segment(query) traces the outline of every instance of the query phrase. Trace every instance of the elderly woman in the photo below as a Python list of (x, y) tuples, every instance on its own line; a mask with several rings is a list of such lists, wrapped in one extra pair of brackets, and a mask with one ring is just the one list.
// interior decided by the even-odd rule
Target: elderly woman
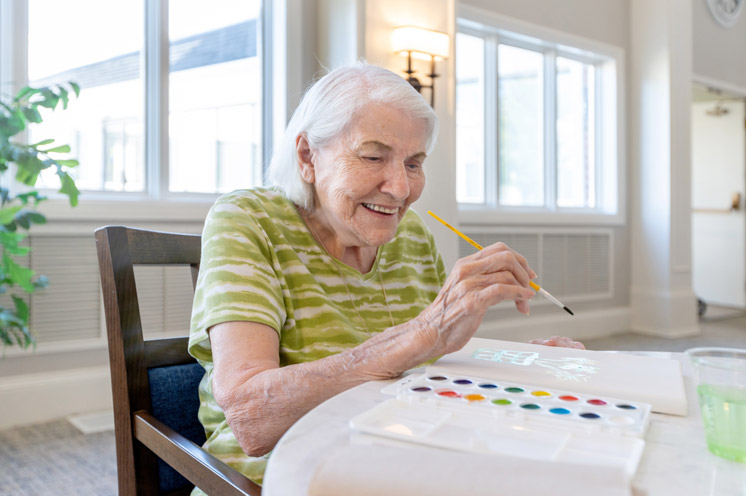
[[(425, 159), (433, 148), (438, 128), (437, 117), (421, 96), (400, 76), (375, 66), (361, 64), (332, 71), (310, 88), (295, 112), (269, 167), (269, 178), (278, 187), (235, 191), (216, 200), (204, 227), (201, 269), (195, 296), (189, 350), (207, 370), (200, 387), (200, 419), (209, 435), (204, 448), (260, 484), (270, 450), (293, 423), (319, 403), (365, 381), (392, 378), (435, 357), (460, 349), (473, 336), (489, 307), (510, 299), (521, 313), (529, 314), (529, 301), (535, 294), (528, 284), (536, 275), (523, 258), (500, 242), (459, 261), (448, 277), (432, 236), (419, 216), (408, 207), (422, 194), (426, 175)], [(550, 338), (545, 345), (583, 346), (565, 338)]]

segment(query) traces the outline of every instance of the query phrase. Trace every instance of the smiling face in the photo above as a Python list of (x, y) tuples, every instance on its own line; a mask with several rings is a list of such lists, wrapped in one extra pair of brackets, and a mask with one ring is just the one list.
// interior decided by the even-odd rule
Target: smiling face
[(306, 216), (306, 220), (322, 239), (319, 239), (331, 254), (344, 261), (347, 249), (372, 249), (373, 257), (377, 247), (388, 242), (394, 237), (397, 227), (410, 205), (420, 197), (425, 184), (424, 163), (427, 133), (425, 120), (413, 120), (400, 110), (388, 106), (372, 104), (363, 108), (344, 133), (327, 146), (319, 149), (310, 148), (305, 136), (299, 136), (297, 143), (300, 170), (304, 181), (312, 184), (314, 189), (314, 211)]

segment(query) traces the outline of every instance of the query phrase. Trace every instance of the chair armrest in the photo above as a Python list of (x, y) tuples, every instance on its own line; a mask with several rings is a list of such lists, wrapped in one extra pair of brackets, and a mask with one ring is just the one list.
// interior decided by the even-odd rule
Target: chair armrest
[(261, 487), (237, 471), (169, 427), (145, 411), (138, 411), (133, 414), (133, 426), (135, 438), (187, 479), (208, 494), (212, 494), (244, 496), (261, 496)]

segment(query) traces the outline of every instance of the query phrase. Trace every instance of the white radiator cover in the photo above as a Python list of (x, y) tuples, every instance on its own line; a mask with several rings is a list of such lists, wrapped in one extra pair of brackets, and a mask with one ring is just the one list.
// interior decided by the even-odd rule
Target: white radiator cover
[[(49, 287), (26, 297), (30, 304), (30, 326), (39, 345), (48, 351), (63, 343), (100, 340), (101, 345), (105, 346), (105, 322), (95, 241), (89, 233), (68, 235), (48, 235), (30, 236), (28, 241), (32, 249), (28, 257), (18, 258), (19, 262), (30, 263), (31, 268), (38, 274), (45, 275), (49, 280)], [(188, 335), (193, 293), (190, 268), (185, 266), (135, 266), (137, 292), (145, 337), (167, 337)], [(13, 303), (4, 295), (1, 304), (6, 305)]]
[[(614, 290), (613, 279), (613, 231), (609, 229), (569, 229), (556, 230), (549, 228), (502, 228), (467, 226), (463, 230), (466, 235), (484, 247), (499, 241), (503, 242), (526, 258), (529, 264), (538, 274), (537, 283), (564, 301), (605, 299), (613, 297)], [(459, 240), (459, 256), (464, 256), (474, 253), (475, 248), (465, 241)]]

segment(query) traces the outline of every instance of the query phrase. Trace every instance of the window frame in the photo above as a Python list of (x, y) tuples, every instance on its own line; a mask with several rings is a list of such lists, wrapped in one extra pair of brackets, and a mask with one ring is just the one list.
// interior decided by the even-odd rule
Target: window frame
[[(485, 202), (480, 204), (458, 203), (459, 223), (484, 225), (505, 224), (550, 224), (624, 225), (626, 221), (626, 185), (624, 93), (624, 49), (510, 18), (477, 8), (461, 5), (457, 12), (457, 32), (483, 39), (485, 44), (485, 187)], [(497, 50), (499, 43), (540, 52), (544, 57), (544, 130), (545, 134), (544, 167), (545, 180), (544, 184), (545, 206), (537, 207), (499, 205), (499, 155)], [(598, 205), (594, 208), (560, 207), (556, 205), (557, 196), (556, 157), (556, 60), (558, 56), (593, 65), (596, 69), (594, 100), (596, 109), (595, 128), (597, 145), (594, 150), (596, 167), (595, 187)]]
[[(143, 136), (146, 185), (142, 192), (82, 190), (80, 205), (74, 209), (60, 207), (67, 204), (63, 196), (52, 189), (40, 190), (50, 199), (40, 205), (40, 210), (51, 219), (98, 219), (125, 218), (131, 213), (136, 219), (146, 212), (151, 212), (151, 219), (173, 220), (202, 219), (213, 202), (222, 193), (189, 193), (169, 191), (168, 135), (169, 101), (169, 63), (168, 0), (142, 0), (144, 22), (143, 45), (144, 89)], [(261, 161), (264, 167), (268, 163), (276, 133), (277, 107), (284, 108), (287, 84), (271, 84), (278, 74), (284, 77), (301, 77), (291, 71), (285, 71), (286, 49), (298, 35), (283, 28), (289, 16), (295, 16), (295, 10), (286, 5), (299, 0), (262, 0), (257, 25), (258, 37), (257, 54), (262, 57), (262, 81), (261, 124), (263, 129)], [(28, 33), (28, 0), (0, 1), (0, 91), (11, 96), (28, 83), (27, 41)], [(9, 177), (2, 177), (0, 183), (12, 189), (18, 186)]]

